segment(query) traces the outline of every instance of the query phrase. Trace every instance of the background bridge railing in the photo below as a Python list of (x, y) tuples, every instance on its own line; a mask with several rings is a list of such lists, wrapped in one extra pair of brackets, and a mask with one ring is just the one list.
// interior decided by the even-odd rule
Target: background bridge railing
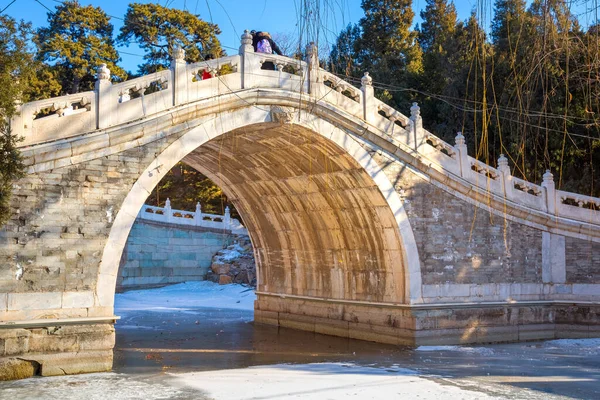
[(53, 142), (128, 123), (178, 106), (254, 88), (273, 89), (304, 94), (313, 101), (334, 106), (338, 112), (363, 120), (383, 139), (410, 152), (428, 164), (462, 179), (482, 192), (502, 198), (506, 201), (559, 217), (600, 225), (600, 199), (556, 190), (552, 174), (548, 171), (541, 186), (513, 176), (505, 156), (499, 158), (496, 168), (468, 155), (464, 136), (458, 132), (453, 146), (424, 129), (419, 106), (414, 102), (408, 117), (375, 98), (371, 77), (366, 72), (358, 88), (332, 73), (320, 68), (316, 45), (309, 45), (305, 61), (282, 56), (253, 52), (251, 35), (247, 31), (242, 35), (239, 54), (190, 64), (186, 63), (184, 50), (175, 49), (170, 69), (112, 85), (109, 71), (104, 64), (98, 69), (97, 80), (94, 91), (79, 93), (20, 105), (20, 113), (10, 122), (14, 133), (23, 137), (23, 154), (35, 154), (35, 148), (29, 152), (28, 147), (46, 142)]
[(236, 218), (231, 218), (229, 207), (226, 207), (224, 215), (206, 213), (202, 213), (200, 204), (198, 203), (195, 211), (188, 211), (172, 209), (170, 203), (170, 199), (167, 199), (164, 207), (144, 205), (140, 211), (138, 217), (145, 220), (159, 222), (221, 230), (226, 231), (230, 231), (234, 234), (240, 234), (247, 235), (248, 233), (245, 227)]

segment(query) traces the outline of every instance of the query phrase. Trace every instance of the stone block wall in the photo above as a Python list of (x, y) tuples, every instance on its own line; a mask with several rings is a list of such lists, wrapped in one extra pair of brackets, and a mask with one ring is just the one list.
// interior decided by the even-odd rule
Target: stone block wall
[(203, 280), (211, 264), (212, 258), (217, 252), (231, 244), (233, 240), (232, 235), (222, 232), (217, 232), (204, 228), (148, 221), (137, 219), (131, 230), (122, 258), (117, 283), (117, 290), (147, 287), (175, 283)]
[[(542, 283), (542, 231), (494, 215), (479, 207), (472, 205), (429, 182), (398, 162), (388, 164), (380, 158), (379, 162), (385, 166), (386, 173), (404, 199), (404, 205), (414, 233), (421, 261), (422, 281), (424, 285), (457, 284)], [(479, 201), (485, 205), (486, 199), (482, 197)]]
[(105, 156), (99, 154), (95, 159), (47, 171), (29, 174), (15, 184), (11, 206), (13, 213), (11, 220), (0, 229), (0, 321), (17, 321), (50, 318), (92, 317), (112, 315), (112, 310), (104, 310), (98, 306), (94, 293), (98, 279), (98, 271), (104, 248), (115, 218), (125, 198), (140, 175), (158, 154), (177, 137), (159, 139), (144, 146)]
[(588, 240), (584, 240), (567, 237), (565, 238), (566, 272), (566, 280), (570, 283), (593, 284), (600, 284), (600, 243), (595, 243)]

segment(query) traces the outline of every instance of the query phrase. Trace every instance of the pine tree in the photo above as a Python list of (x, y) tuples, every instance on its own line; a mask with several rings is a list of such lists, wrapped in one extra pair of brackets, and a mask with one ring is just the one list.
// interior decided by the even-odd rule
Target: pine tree
[[(407, 86), (422, 69), (421, 51), (416, 39), (416, 32), (411, 30), (412, 21), (414, 16), (410, 0), (363, 0), (361, 6), (366, 14), (359, 22), (362, 32), (360, 43), (359, 64), (363, 71), (369, 71), (376, 81), (389, 83), (396, 86)], [(408, 109), (410, 100), (408, 92), (396, 91), (392, 93), (385, 91), (378, 90), (376, 95), (402, 109)]]
[(195, 62), (219, 57), (224, 54), (219, 41), (216, 35), (222, 33), (216, 24), (206, 22), (190, 12), (166, 7), (151, 3), (147, 4), (131, 3), (128, 8), (123, 26), (117, 39), (119, 43), (127, 45), (133, 40), (146, 52), (144, 64), (140, 65), (139, 72), (145, 74), (158, 71), (169, 67), (173, 48), (177, 46), (183, 48), (186, 52), (186, 62)]
[(349, 24), (345, 29), (341, 31), (337, 38), (335, 43), (332, 47), (330, 54), (330, 69), (333, 73), (344, 75), (348, 77), (360, 77), (359, 54), (359, 47), (361, 32), (358, 25)]
[(0, 15), (0, 86), (3, 90), (0, 90), (0, 227), (10, 218), (10, 200), (12, 192), (12, 183), (24, 175), (24, 166), (22, 158), (17, 146), (19, 139), (11, 133), (8, 121), (18, 110), (16, 104), (24, 100), (27, 84), (35, 73), (33, 55), (27, 48), (31, 37), (31, 26), (22, 22), (18, 23), (8, 16)]
[(426, 0), (426, 9), (419, 14), (423, 20), (419, 30), (419, 42), (425, 54), (444, 51), (443, 46), (449, 40), (451, 40), (457, 23), (457, 15), (455, 7), (451, 1), (445, 0)]
[(456, 41), (460, 38), (456, 35), (457, 21), (456, 9), (453, 4), (447, 0), (428, 0), (425, 10), (421, 12), (422, 23), (419, 29), (419, 43), (423, 49), (423, 76), (419, 83), (421, 91), (425, 93), (420, 99), (422, 115), (427, 126), (440, 136), (446, 139), (452, 139), (456, 132), (451, 132), (456, 129), (448, 126), (448, 119), (453, 111), (443, 100), (427, 94), (447, 95), (448, 87), (456, 76), (457, 69), (461, 67), (452, 63), (458, 61), (455, 56), (459, 45)]
[(98, 7), (80, 5), (77, 0), (69, 0), (57, 5), (54, 13), (48, 12), (48, 27), (38, 29), (35, 39), (38, 49), (38, 59), (48, 64), (56, 75), (62, 87), (62, 93), (74, 93), (84, 90), (92, 90), (95, 79), (95, 71), (100, 64), (105, 63), (115, 78), (124, 79), (127, 74), (116, 64), (121, 60), (114, 46), (113, 36), (113, 27), (107, 14)]

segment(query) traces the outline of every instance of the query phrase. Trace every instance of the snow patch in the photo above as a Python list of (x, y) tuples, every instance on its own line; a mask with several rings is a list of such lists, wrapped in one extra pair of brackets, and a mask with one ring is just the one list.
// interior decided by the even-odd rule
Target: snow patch
[(106, 215), (108, 223), (112, 223), (113, 219), (113, 206), (111, 206), (107, 209), (106, 214)]
[(494, 350), (490, 348), (482, 347), (469, 347), (463, 346), (443, 345), (441, 346), (420, 346), (415, 349), (417, 351), (427, 352), (440, 351), (453, 351), (484, 355), (494, 355)]
[(235, 243), (227, 248), (219, 251), (215, 257), (213, 262), (218, 264), (222, 264), (229, 263), (234, 260), (239, 258), (247, 251), (237, 243)]
[(152, 289), (130, 291), (123, 293), (115, 294), (115, 309), (117, 313), (136, 310), (171, 311), (178, 309), (211, 308), (249, 310), (253, 310), (256, 296), (252, 288), (236, 284), (222, 285), (207, 281), (189, 282)]
[(179, 374), (170, 374), (175, 380), (177, 384), (195, 388), (206, 392), (210, 398), (217, 400), (266, 399), (288, 399), (288, 398), (313, 400), (332, 399), (347, 400), (350, 395), (357, 399), (385, 399), (418, 398), (422, 400), (438, 400), (442, 398), (459, 398), (464, 400), (481, 399), (496, 399), (487, 394), (463, 389), (453, 386), (441, 384), (418, 376), (415, 371), (396, 367), (381, 367), (361, 366), (349, 363), (313, 363), (291, 365), (285, 364)]
[(562, 339), (552, 340), (544, 342), (544, 347), (549, 348), (560, 348), (573, 350), (574, 349), (579, 349), (585, 352), (593, 354), (600, 354), (600, 338), (592, 338), (588, 339)]
[(17, 263), (16, 265), (17, 267), (15, 275), (16, 280), (21, 280), (23, 275), (23, 268), (21, 264)]

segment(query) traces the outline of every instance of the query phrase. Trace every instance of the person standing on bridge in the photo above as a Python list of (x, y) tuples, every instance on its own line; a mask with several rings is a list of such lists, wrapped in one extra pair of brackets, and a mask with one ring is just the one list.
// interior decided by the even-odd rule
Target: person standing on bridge
[[(283, 55), (280, 49), (274, 41), (269, 33), (264, 31), (258, 31), (252, 30), (251, 32), (254, 51), (258, 53), (271, 54), (275, 53), (279, 55)], [(265, 61), (262, 66), (262, 69), (277, 70), (273, 62)]]

